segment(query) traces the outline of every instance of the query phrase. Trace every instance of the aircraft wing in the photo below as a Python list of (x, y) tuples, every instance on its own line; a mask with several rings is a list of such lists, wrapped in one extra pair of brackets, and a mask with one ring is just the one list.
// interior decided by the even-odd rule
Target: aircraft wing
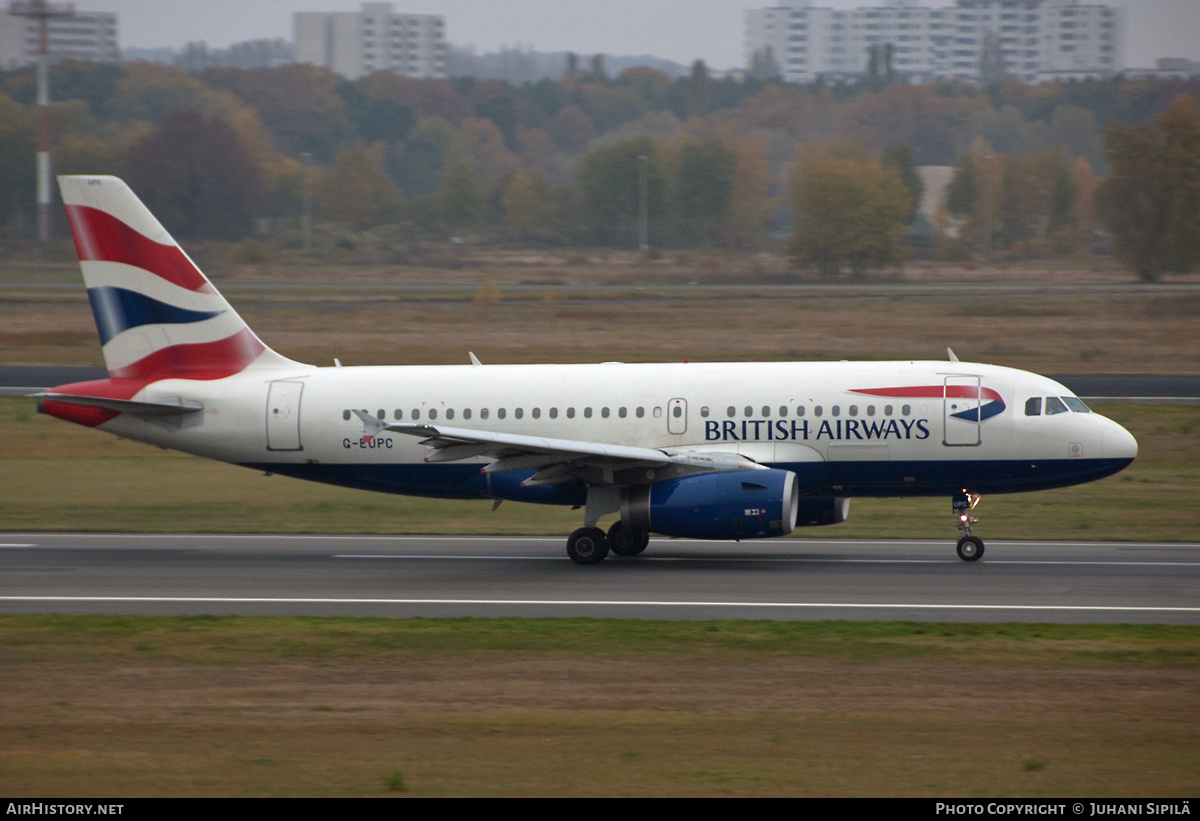
[(521, 483), (525, 486), (581, 481), (591, 484), (626, 484), (630, 479), (628, 471), (636, 471), (639, 475), (636, 480), (645, 481), (644, 471), (656, 471), (661, 468), (677, 468), (671, 475), (733, 470), (766, 469), (763, 465), (735, 453), (701, 453), (532, 436), (436, 425), (389, 424), (357, 409), (355, 413), (364, 423), (364, 436), (370, 437), (385, 432), (422, 437), (421, 443), (433, 449), (426, 462), (440, 462), (479, 457), (493, 459), (483, 470), (486, 474), (521, 469), (532, 469), (536, 473)]

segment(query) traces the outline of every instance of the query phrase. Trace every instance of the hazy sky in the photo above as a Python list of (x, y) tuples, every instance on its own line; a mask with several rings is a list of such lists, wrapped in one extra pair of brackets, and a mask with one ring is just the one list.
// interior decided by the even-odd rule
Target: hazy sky
[[(744, 10), (773, 5), (776, 1), (750, 2), (743, 0), (606, 0), (602, 3), (571, 2), (567, 0), (416, 0), (392, 3), (397, 12), (442, 14), (446, 19), (448, 41), (457, 46), (474, 46), (478, 52), (494, 51), (506, 45), (548, 51), (570, 50), (586, 55), (598, 52), (634, 55), (649, 54), (687, 64), (699, 57), (718, 70), (743, 64)], [(76, 8), (115, 11), (120, 15), (120, 42), (123, 47), (181, 46), (189, 40), (203, 40), (215, 48), (254, 38), (292, 37), (292, 13), (296, 11), (358, 11), (361, 0), (84, 0), (76, 0)], [(1108, 0), (1108, 4), (1128, 8), (1127, 63), (1134, 67), (1149, 67), (1157, 57), (1172, 56), (1200, 60), (1200, 0)], [(845, 8), (884, 4), (876, 0), (817, 0), (815, 6)], [(938, 6), (953, 5), (946, 0), (925, 0), (924, 5)]]

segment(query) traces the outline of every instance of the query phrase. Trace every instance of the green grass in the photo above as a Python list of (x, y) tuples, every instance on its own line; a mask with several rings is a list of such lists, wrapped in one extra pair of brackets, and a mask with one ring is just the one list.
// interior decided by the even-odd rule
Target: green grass
[[(144, 446), (36, 414), (31, 399), (0, 397), (0, 531), (258, 532), (443, 534), (458, 533), (563, 535), (578, 526), (580, 513), (564, 508), (506, 503), (493, 512), (489, 501), (439, 501), (356, 491), (274, 476)], [(977, 511), (982, 521), (976, 530), (986, 539), (1090, 539), (1186, 541), (1200, 540), (1200, 505), (1195, 504), (1195, 488), (1200, 487), (1200, 407), (1115, 405), (1099, 409), (1130, 429), (1140, 441), (1140, 455), (1132, 466), (1116, 476), (1086, 485), (1039, 493), (986, 496)], [(835, 527), (799, 529), (796, 538), (954, 538), (948, 499), (853, 499), (849, 521)]]

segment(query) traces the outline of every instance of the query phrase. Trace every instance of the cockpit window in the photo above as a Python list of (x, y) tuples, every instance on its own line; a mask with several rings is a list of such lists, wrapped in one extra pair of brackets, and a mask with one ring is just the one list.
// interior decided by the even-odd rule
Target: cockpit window
[(1079, 413), (1091, 413), (1090, 409), (1080, 398), (1073, 396), (1063, 396), (1061, 399), (1071, 411)]
[(1045, 411), (1046, 415), (1053, 415), (1068, 412), (1067, 406), (1057, 397), (1046, 397), (1045, 404)]
[(1041, 413), (1041, 407), (1042, 401), (1041, 397), (1031, 397), (1026, 401), (1025, 408), (1025, 416), (1039, 416)]

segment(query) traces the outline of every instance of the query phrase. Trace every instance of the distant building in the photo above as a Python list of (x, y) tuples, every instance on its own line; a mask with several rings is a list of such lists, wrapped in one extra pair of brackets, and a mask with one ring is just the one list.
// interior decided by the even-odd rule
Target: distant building
[(978, 83), (991, 70), (1032, 84), (1055, 79), (1092, 79), (1116, 75), (1123, 70), (1124, 9), (1076, 0), (958, 0), (954, 7), (935, 8), (918, 5), (917, 0), (891, 0), (887, 4), (844, 11), (816, 6), (813, 0), (789, 0), (777, 6), (746, 11), (746, 65), (768, 50), (785, 80), (806, 83), (821, 77), (831, 80), (865, 77), (869, 72), (872, 46), (877, 48), (876, 70), (883, 74), (882, 48), (889, 48), (893, 78), (915, 82), (959, 78)]
[(446, 72), (445, 19), (439, 15), (394, 13), (392, 3), (364, 3), (360, 12), (298, 12), (294, 14), (294, 61), (327, 67), (343, 77), (354, 79), (379, 70), (390, 70), (403, 75), (426, 78), (445, 78)]
[[(118, 40), (118, 18), (115, 13), (76, 11), (71, 17), (49, 18), (47, 28), (47, 53), (52, 60), (89, 60), (103, 62), (116, 62), (120, 60)], [(9, 14), (9, 7), (6, 2), (0, 9), (0, 69), (8, 70), (34, 65), (39, 49), (39, 22), (33, 19)]]
[(252, 40), (236, 43), (224, 49), (210, 49), (204, 41), (192, 42), (187, 43), (182, 52), (174, 57), (174, 61), (187, 71), (194, 72), (208, 68), (227, 67), (244, 69), (273, 68), (293, 62), (293, 48), (291, 43), (281, 38)]
[(1200, 77), (1200, 61), (1193, 61), (1186, 58), (1179, 58), (1170, 57), (1156, 59), (1154, 68), (1134, 68), (1126, 71), (1125, 75), (1131, 77), (1142, 77), (1164, 79), (1191, 79)]

